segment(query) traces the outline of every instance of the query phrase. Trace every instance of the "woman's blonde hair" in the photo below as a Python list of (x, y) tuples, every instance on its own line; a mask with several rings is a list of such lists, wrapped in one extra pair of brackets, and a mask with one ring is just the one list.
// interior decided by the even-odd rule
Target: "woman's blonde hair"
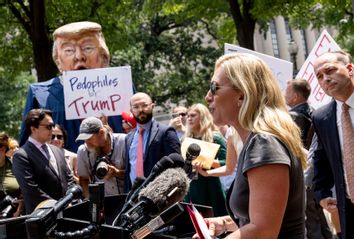
[[(219, 131), (215, 125), (214, 125), (212, 116), (209, 110), (205, 105), (198, 103), (197, 104), (193, 104), (190, 108), (189, 106), (188, 112), (193, 111), (197, 112), (199, 114), (200, 120), (200, 130), (197, 136), (201, 136), (201, 140), (208, 142), (213, 142), (213, 137), (214, 133)], [(191, 131), (189, 127), (187, 127), (186, 133), (186, 137), (194, 137), (195, 135)]]
[(234, 86), (244, 94), (244, 97), (238, 118), (240, 125), (251, 132), (269, 134), (276, 137), (285, 144), (288, 148), (301, 162), (304, 168), (306, 165), (306, 155), (301, 143), (300, 130), (290, 116), (287, 109), (284, 97), (277, 81), (274, 77), (269, 67), (259, 58), (253, 55), (244, 53), (234, 53), (225, 55), (219, 58), (215, 65), (215, 69), (222, 67), (226, 76)]

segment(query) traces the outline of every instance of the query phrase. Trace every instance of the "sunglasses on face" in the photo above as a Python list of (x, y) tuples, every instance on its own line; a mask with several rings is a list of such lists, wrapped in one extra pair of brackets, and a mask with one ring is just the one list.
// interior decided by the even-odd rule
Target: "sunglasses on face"
[(174, 113), (173, 112), (172, 117), (175, 118), (179, 116), (183, 117), (187, 116), (187, 113), (183, 112), (179, 113)]
[(39, 126), (43, 126), (44, 127), (48, 130), (50, 130), (56, 125), (53, 123), (49, 123), (51, 124), (39, 124)]
[(218, 84), (214, 81), (210, 83), (210, 85), (209, 89), (212, 95), (215, 95), (217, 90), (224, 88), (228, 88), (237, 89), (233, 86), (222, 86), (216, 85)]
[(59, 140), (63, 140), (64, 136), (63, 135), (53, 134), (52, 135), (52, 140), (56, 140), (55, 139)]

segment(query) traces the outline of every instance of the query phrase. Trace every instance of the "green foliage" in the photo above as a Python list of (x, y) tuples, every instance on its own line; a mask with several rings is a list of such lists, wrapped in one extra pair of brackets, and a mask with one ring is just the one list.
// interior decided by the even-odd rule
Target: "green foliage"
[(307, 3), (297, 7), (292, 10), (291, 15), (291, 25), (299, 27), (307, 27), (310, 23), (314, 29), (318, 29), (330, 27), (336, 30), (337, 32), (335, 39), (341, 48), (348, 50), (353, 56), (354, 52), (354, 24), (353, 17), (352, 0), (321, 0), (317, 1), (313, 0), (309, 0)]
[[(215, 60), (223, 53), (223, 43), (235, 43), (237, 32), (234, 21), (231, 16), (229, 1), (221, 0), (84, 0), (77, 1), (68, 0), (45, 0), (47, 31), (49, 35), (58, 27), (66, 23), (77, 21), (95, 21), (102, 25), (107, 44), (111, 53), (111, 66), (130, 65), (132, 68), (133, 79), (136, 90), (147, 92), (162, 106), (185, 100), (190, 104), (197, 102), (203, 102), (212, 73)], [(19, 10), (22, 2), (27, 8), (30, 2), (26, 0), (10, 1), (0, 0), (0, 33), (1, 38), (0, 49), (0, 108), (2, 116), (0, 120), (0, 130), (6, 130), (11, 134), (17, 137), (23, 106), (28, 86), (33, 79), (30, 75), (34, 68), (33, 53), (30, 37), (21, 24), (8, 7), (9, 2), (14, 3)], [(354, 34), (353, 17), (350, 0), (237, 0), (239, 9), (242, 19), (250, 17), (261, 25), (261, 30), (267, 30), (269, 20), (278, 15), (290, 17), (292, 27), (304, 27), (311, 23), (316, 29), (327, 25), (335, 26), (339, 33), (337, 39), (341, 46), (350, 49), (354, 54), (353, 38)], [(26, 17), (26, 12), (22, 9), (21, 14)], [(24, 20), (29, 21), (28, 15)]]
[[(22, 120), (22, 115), (28, 88), (29, 84), (34, 82), (34, 77), (22, 72), (12, 79), (0, 77), (0, 131), (4, 131), (13, 137), (18, 138), (19, 134), (20, 127)], [(1, 76), (5, 75), (1, 69)]]

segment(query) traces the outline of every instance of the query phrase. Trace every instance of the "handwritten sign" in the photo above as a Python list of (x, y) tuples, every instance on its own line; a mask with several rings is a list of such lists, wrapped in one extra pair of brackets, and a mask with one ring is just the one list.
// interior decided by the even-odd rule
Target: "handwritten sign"
[(105, 116), (119, 115), (124, 111), (129, 111), (129, 103), (130, 99), (133, 94), (131, 70), (130, 66), (121, 67), (103, 68), (86, 70), (70, 71), (64, 72), (63, 77), (65, 112), (67, 120), (85, 118), (91, 116), (101, 116), (102, 112)]
[(297, 78), (301, 78), (306, 79), (309, 83), (311, 87), (311, 93), (308, 102), (316, 109), (323, 105), (327, 103), (331, 100), (330, 96), (326, 95), (320, 86), (314, 72), (314, 62), (317, 57), (326, 52), (331, 52), (336, 51), (341, 49), (334, 40), (325, 29), (321, 34), (310, 53), (305, 62), (302, 66), (296, 77)]
[(291, 62), (274, 57), (257, 52), (244, 48), (234, 45), (225, 43), (224, 48), (224, 53), (227, 54), (235, 52), (247, 53), (252, 54), (262, 59), (269, 66), (279, 83), (281, 89), (284, 90), (286, 89), (287, 81), (293, 78), (293, 65)]

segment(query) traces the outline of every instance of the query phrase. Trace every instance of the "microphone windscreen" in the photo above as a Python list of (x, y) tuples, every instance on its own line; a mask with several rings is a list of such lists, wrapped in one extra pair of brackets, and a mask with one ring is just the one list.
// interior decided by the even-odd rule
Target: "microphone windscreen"
[(185, 162), (184, 161), (183, 157), (179, 154), (177, 153), (173, 153), (168, 156), (174, 163), (174, 167), (176, 168), (177, 167), (183, 167)]
[(173, 166), (174, 165), (174, 161), (169, 157), (167, 156), (162, 157), (158, 162), (157, 162), (153, 168), (152, 172), (153, 172), (157, 171), (158, 173), (164, 170)]
[(189, 189), (189, 179), (185, 171), (181, 168), (170, 168), (164, 171), (151, 182), (145, 188), (140, 191), (139, 196), (139, 200), (143, 198), (147, 198), (153, 202), (156, 205), (160, 212), (164, 210), (175, 203), (181, 201), (187, 193)]
[(192, 145), (191, 143), (187, 149), (187, 153), (194, 157), (200, 156), (199, 155), (201, 151), (201, 147), (198, 144), (194, 143), (192, 143)]
[(142, 183), (147, 179), (144, 177), (138, 176), (140, 177), (136, 177), (133, 183), (131, 190), (133, 191), (135, 190), (142, 185)]

